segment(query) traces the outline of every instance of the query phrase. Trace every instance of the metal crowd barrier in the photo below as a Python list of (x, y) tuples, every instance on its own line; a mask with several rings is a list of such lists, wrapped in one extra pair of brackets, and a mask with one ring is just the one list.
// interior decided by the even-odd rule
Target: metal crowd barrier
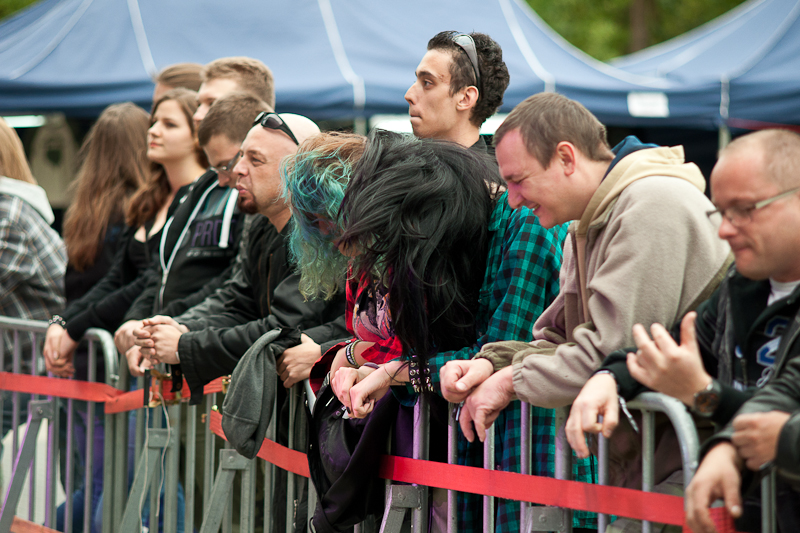
[[(0, 531), (8, 531), (15, 516), (26, 478), (29, 478), (29, 506), (28, 519), (33, 521), (36, 507), (44, 505), (44, 522), (47, 527), (55, 527), (56, 507), (56, 459), (59, 454), (59, 419), (61, 412), (58, 398), (41, 394), (33, 394), (28, 401), (28, 425), (22, 445), (18, 446), (18, 435), (23, 405), (27, 396), (18, 392), (11, 392), (11, 431), (13, 440), (11, 452), (16, 459), (0, 513)], [(23, 373), (23, 361), (27, 363), (29, 375), (40, 375), (44, 373), (44, 364), (41, 354), (41, 348), (48, 325), (45, 321), (23, 320), (0, 316), (0, 330), (13, 338), (11, 369), (15, 373)], [(88, 346), (88, 381), (96, 381), (98, 349), (105, 363), (106, 383), (114, 387), (117, 377), (117, 352), (110, 333), (97, 329), (89, 329), (85, 336)], [(67, 462), (62, 467), (65, 471), (67, 503), (64, 518), (67, 529), (71, 531), (73, 512), (71, 497), (74, 479), (73, 433), (76, 414), (73, 400), (66, 400), (67, 431)], [(38, 465), (35, 456), (36, 439), (44, 419), (49, 420), (46, 468), (47, 476), (44, 496), (38, 494), (35, 481)], [(86, 469), (84, 481), (87, 494), (91, 494), (92, 484), (94, 426), (96, 404), (89, 402), (86, 408)], [(0, 338), (0, 369), (6, 369), (5, 341)], [(84, 529), (88, 531), (89, 512), (85, 512)], [(2, 396), (0, 396), (0, 411), (6, 409)], [(89, 509), (91, 498), (86, 501), (85, 510)]]
[[(405, 509), (410, 507), (412, 511), (412, 531), (427, 531), (428, 487), (389, 484), (387, 488), (386, 508), (380, 531), (384, 533), (399, 532)], [(520, 523), (523, 531), (550, 531), (567, 533), (572, 531), (572, 509), (533, 505), (527, 502), (520, 502)], [(556, 409), (556, 440), (555, 479), (567, 480), (571, 478), (572, 451), (566, 439), (564, 427), (568, 414), (568, 408)], [(427, 459), (428, 449), (429, 407), (422, 396), (415, 406), (414, 425), (414, 459)], [(521, 403), (521, 474), (531, 474), (531, 439), (523, 436), (531, 434), (532, 413), (530, 404)], [(457, 404), (449, 404), (447, 448), (448, 464), (457, 464), (457, 445), (458, 423), (455, 416)], [(447, 490), (446, 533), (458, 532), (457, 503), (457, 490)], [(495, 531), (495, 497), (483, 496), (482, 531)], [(494, 470), (495, 440), (493, 424), (487, 430), (484, 442), (484, 469)]]
[[(94, 488), (92, 473), (99, 455), (95, 447), (95, 421), (102, 416), (104, 424), (102, 526), (103, 533), (141, 531), (141, 508), (149, 501), (150, 531), (178, 532), (178, 516), (183, 515), (183, 531), (217, 531), (221, 525), (224, 532), (232, 531), (233, 476), (242, 471), (240, 532), (255, 531), (256, 476), (261, 472), (267, 492), (263, 497), (264, 524), (259, 524), (264, 532), (275, 530), (271, 522), (276, 468), (265, 461), (246, 460), (225, 443), (220, 450), (218, 438), (210, 431), (207, 417), (216, 408), (218, 394), (206, 395), (204, 408), (178, 403), (138, 409), (132, 413), (104, 414), (104, 405), (86, 401), (85, 424), (84, 472), (78, 472), (80, 466), (75, 463), (75, 431), (80, 417), (74, 400), (39, 394), (30, 395), (28, 425), (22, 445), (17, 445), (27, 394), (10, 391), (12, 448), (6, 451), (16, 459), (0, 513), (0, 532), (8, 531), (17, 512), (25, 481), (30, 479), (28, 520), (34, 521), (35, 512), (44, 507), (44, 527), (56, 529), (57, 485), (62, 484), (58, 471), (59, 463), (64, 475), (63, 530), (73, 531), (74, 510), (72, 495), (82, 481), (84, 493), (83, 523), (76, 527), (85, 533), (98, 530), (93, 525), (92, 492)], [(0, 317), (0, 331), (7, 331), (13, 340), (10, 370), (18, 374), (45, 375), (44, 362), (41, 352), (48, 322)], [(88, 381), (96, 381), (98, 356), (104, 359), (107, 385), (126, 392), (131, 381), (124, 358), (122, 365), (111, 334), (105, 330), (89, 329), (84, 338), (88, 345)], [(46, 483), (43, 494), (33, 481), (40, 466), (35, 458), (36, 437), (45, 419), (49, 421), (47, 438)], [(289, 392), (290, 416), (302, 408), (303, 385), (298, 385)], [(297, 498), (286, 497), (286, 531), (292, 531), (298, 505)], [(290, 496), (294, 486), (303, 484), (289, 473), (287, 483)], [(195, 501), (202, 498), (203, 517), (194, 517)], [(7, 356), (4, 343), (0, 341), (0, 364), (4, 369)], [(185, 509), (177, 508), (180, 489), (185, 495)], [(277, 440), (274, 421), (267, 433), (267, 438)], [(186, 466), (184, 476), (179, 476), (179, 462), (182, 457)], [(294, 428), (290, 428), (289, 447), (297, 447), (293, 441)], [(202, 434), (204, 442), (199, 450), (195, 435)], [(129, 465), (129, 442), (133, 444), (133, 462)], [(135, 419), (135, 429), (129, 440), (129, 423)], [(59, 438), (59, 425), (65, 426), (66, 437)], [(196, 476), (198, 464), (203, 464), (203, 476)], [(181, 430), (189, 432), (181, 447)], [(7, 407), (0, 396), (0, 409)], [(158, 496), (163, 481), (163, 499)], [(137, 383), (141, 389), (144, 380), (140, 377)], [(66, 462), (58, 457), (65, 451)]]
[[(247, 460), (211, 432), (207, 419), (221, 399), (217, 393), (205, 396), (204, 409), (179, 403), (137, 409), (134, 413), (104, 414), (104, 442), (102, 531), (141, 531), (142, 508), (149, 502), (149, 531), (179, 532), (178, 517), (183, 514), (183, 532), (233, 531), (233, 497), (237, 490), (240, 497), (238, 531), (255, 532), (257, 478), (261, 480), (264, 522), (257, 525), (265, 532), (278, 532), (272, 520), (275, 490), (286, 486), (285, 528), (287, 532), (305, 529), (316, 505), (315, 490), (307, 490), (306, 524), (295, 524), (304, 486), (314, 486), (288, 472), (284, 483), (277, 485), (278, 469), (266, 461)], [(29, 520), (33, 520), (33, 505), (45, 507), (44, 526), (54, 528), (56, 520), (56, 463), (60, 453), (58, 430), (62, 410), (66, 417), (66, 442), (64, 526), (70, 532), (75, 514), (71, 497), (78, 477), (74, 460), (74, 429), (79, 418), (73, 401), (35, 394), (31, 397), (28, 429), (21, 447), (16, 445), (24, 394), (11, 392), (14, 441), (12, 452), (17, 459), (0, 514), (0, 533), (8, 531), (27, 477), (31, 479)], [(680, 402), (659, 394), (645, 393), (627, 405), (643, 412), (643, 491), (653, 490), (654, 412), (664, 412), (670, 419), (679, 438), (685, 485), (689, 482), (697, 466), (698, 438), (691, 418)], [(399, 531), (407, 511), (411, 511), (412, 531), (427, 531), (429, 490), (426, 486), (386, 484), (386, 508), (381, 525), (381, 532)], [(27, 361), (33, 375), (42, 375), (41, 343), (48, 324), (0, 317), (0, 330), (9, 331), (13, 338), (12, 369), (19, 374)], [(109, 332), (88, 330), (89, 380), (94, 381), (98, 350), (106, 365), (106, 384), (126, 392), (130, 380), (126, 364), (121, 364)], [(521, 530), (572, 532), (572, 510), (519, 503)], [(88, 402), (86, 409), (86, 465), (82, 476), (85, 494), (83, 532), (93, 531), (91, 501), (94, 460), (94, 421), (99, 415), (96, 403)], [(43, 419), (48, 419), (47, 487), (43, 496), (37, 493), (32, 479), (38, 466), (32, 453), (36, 434)], [(571, 479), (572, 453), (563, 432), (568, 410), (556, 410), (556, 479)], [(429, 443), (429, 406), (423, 397), (415, 406), (413, 459), (427, 459)], [(313, 406), (314, 397), (307, 382), (289, 391), (289, 448), (296, 449), (294, 420), (305, 398)], [(774, 533), (773, 476), (764, 480), (764, 532)], [(448, 432), (448, 463), (456, 464), (458, 427), (451, 404)], [(457, 491), (448, 491), (446, 525), (448, 533), (458, 531), (456, 505)], [(483, 531), (494, 531), (495, 498), (483, 496)], [(484, 468), (494, 469), (494, 427), (488, 431), (484, 453)], [(521, 473), (531, 474), (531, 438), (522, 438)], [(599, 439), (599, 483), (607, 481), (607, 441)], [(521, 435), (531, 435), (531, 408), (522, 403)], [(266, 437), (276, 441), (275, 411)], [(604, 531), (609, 518), (599, 514), (598, 531)], [(24, 336), (31, 336), (30, 353), (23, 354)], [(194, 516), (197, 501), (202, 501), (203, 516)], [(135, 417), (135, 431), (129, 440), (129, 420)], [(179, 508), (179, 493), (183, 490), (185, 505), (182, 514)], [(0, 342), (0, 363), (5, 363), (5, 349)], [(134, 459), (129, 468), (129, 441)], [(179, 475), (181, 457), (185, 466), (183, 476)], [(650, 525), (645, 521), (642, 531), (649, 531)], [(236, 490), (237, 471), (241, 481)]]
[[(655, 437), (655, 412), (666, 414), (674, 428), (679, 441), (683, 472), (684, 490), (688, 485), (697, 469), (700, 446), (698, 435), (692, 418), (681, 401), (659, 393), (646, 392), (626, 404), (628, 408), (642, 411), (642, 491), (651, 492), (653, 488)], [(554, 531), (563, 533), (572, 532), (572, 510), (565, 508), (537, 506), (521, 501), (520, 508), (521, 531)], [(420, 513), (428, 507), (428, 487), (414, 487), (413, 498), (408, 497), (409, 486), (390, 485), (387, 489), (387, 503), (381, 532), (399, 532), (398, 515), (402, 521), (402, 512), (410, 500), (415, 502), (414, 512)], [(569, 413), (569, 408), (556, 409), (556, 438), (555, 479), (570, 480), (572, 471), (572, 451), (567, 441), (564, 427)], [(773, 533), (777, 531), (775, 523), (775, 474), (773, 473), (762, 480), (762, 499), (765, 503), (762, 512), (762, 533)], [(424, 402), (418, 402), (415, 411), (415, 458), (424, 458), (427, 451), (427, 407)], [(456, 464), (458, 422), (454, 415), (457, 406), (451, 403), (448, 433), (448, 464)], [(608, 484), (608, 441), (600, 435), (598, 439), (598, 484)], [(449, 490), (448, 495), (447, 520), (447, 533), (458, 532), (456, 504), (458, 491)], [(487, 430), (484, 448), (484, 468), (494, 470), (494, 425)], [(494, 497), (483, 496), (483, 531), (494, 531)], [(531, 474), (531, 438), (522, 438), (521, 473)], [(522, 436), (531, 434), (531, 410), (529, 404), (522, 403)], [(603, 532), (609, 524), (609, 516), (598, 513), (598, 531)], [(412, 521), (412, 528), (426, 527), (427, 513), (422, 522)], [(651, 532), (651, 523), (643, 520), (642, 533)], [(403, 490), (399, 503), (393, 503), (399, 493)]]
[[(682, 462), (684, 490), (687, 487), (697, 468), (700, 445), (697, 432), (693, 420), (683, 403), (676, 399), (659, 393), (645, 392), (626, 404), (629, 409), (640, 410), (642, 414), (642, 491), (649, 492), (653, 491), (655, 438), (655, 413), (659, 412), (667, 415), (678, 437)], [(608, 483), (608, 443), (601, 433), (598, 437), (598, 456), (599, 468), (598, 483), (603, 485)], [(601, 513), (598, 517), (598, 531), (604, 531), (608, 523), (608, 516)], [(651, 533), (651, 523), (643, 520), (642, 533)]]

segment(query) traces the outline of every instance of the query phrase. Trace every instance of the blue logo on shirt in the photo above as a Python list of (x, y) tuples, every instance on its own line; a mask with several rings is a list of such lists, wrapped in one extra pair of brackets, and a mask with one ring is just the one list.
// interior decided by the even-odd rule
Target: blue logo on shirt
[(773, 338), (760, 347), (757, 352), (757, 362), (764, 366), (772, 366), (775, 362), (775, 354), (777, 351), (781, 340), (781, 336), (788, 326), (788, 320), (783, 317), (773, 317), (767, 324), (764, 331), (765, 335)]

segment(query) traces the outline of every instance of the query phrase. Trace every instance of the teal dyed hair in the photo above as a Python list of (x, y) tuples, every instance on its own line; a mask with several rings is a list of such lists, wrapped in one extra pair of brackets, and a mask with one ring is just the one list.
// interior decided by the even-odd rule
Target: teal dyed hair
[(291, 256), (301, 276), (299, 286), (300, 292), (307, 298), (322, 297), (329, 300), (340, 290), (346, 278), (349, 259), (339, 251), (336, 242), (343, 229), (339, 213), (339, 209), (352, 173), (352, 166), (357, 162), (364, 150), (365, 137), (359, 135), (338, 133), (323, 133), (310, 138), (301, 145), (296, 154), (285, 159), (281, 166), (281, 173), (284, 197), (290, 201), (294, 220), (289, 242)]

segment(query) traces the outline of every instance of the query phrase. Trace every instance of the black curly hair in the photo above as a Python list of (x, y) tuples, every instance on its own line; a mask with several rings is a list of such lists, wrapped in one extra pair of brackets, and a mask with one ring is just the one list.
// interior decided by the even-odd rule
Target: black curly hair
[[(474, 32), (469, 34), (474, 41), (478, 58), (481, 81), (481, 87), (478, 86), (479, 98), (470, 115), (470, 122), (477, 127), (481, 126), (485, 120), (494, 114), (503, 103), (503, 96), (511, 78), (502, 57), (502, 49), (492, 38), (485, 34)], [(465, 87), (474, 85), (474, 72), (468, 56), (453, 39), (460, 32), (452, 31), (443, 31), (434, 36), (428, 43), (427, 50), (450, 51), (453, 59), (450, 66), (450, 92), (451, 96)]]
[(493, 204), (491, 192), (498, 184), (496, 166), (486, 157), (451, 142), (415, 138), (374, 129), (368, 139), (367, 148), (354, 170), (341, 207), (341, 215), (345, 228), (339, 243), (357, 252), (352, 264), (357, 279), (367, 279), (388, 287), (388, 302), (393, 328), (402, 345), (404, 359), (417, 358), (422, 364), (437, 351), (458, 349), (473, 344), (476, 338), (475, 323), (479, 290), (483, 281), (489, 238), (488, 226)]

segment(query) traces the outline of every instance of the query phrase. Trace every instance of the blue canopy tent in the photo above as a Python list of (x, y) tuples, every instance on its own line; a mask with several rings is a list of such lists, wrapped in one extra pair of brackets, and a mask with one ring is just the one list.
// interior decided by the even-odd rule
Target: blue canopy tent
[(697, 103), (704, 102), (703, 119), (718, 127), (755, 129), (773, 124), (800, 124), (800, 0), (751, 0), (703, 26), (674, 39), (613, 61), (613, 65), (633, 74), (656, 77), (693, 89), (699, 96)]
[[(407, 113), (403, 97), (429, 38), (442, 29), (486, 32), (501, 44), (512, 77), (503, 108), (507, 111), (531, 94), (550, 89), (579, 100), (608, 125), (641, 125), (692, 120), (693, 89), (684, 90), (672, 81), (621, 71), (587, 57), (560, 38), (520, 0), (470, 1), (460, 0), (388, 2), (369, 0), (235, 0), (229, 3), (210, 0), (143, 2), (136, 0), (43, 0), (0, 25), (0, 113), (62, 111), (73, 116), (93, 116), (110, 103), (131, 100), (148, 108), (152, 92), (152, 77), (160, 67), (187, 60), (202, 63), (224, 56), (245, 55), (263, 60), (275, 73), (278, 111), (301, 113), (317, 119), (351, 119), (381, 113)], [(650, 99), (655, 95), (657, 106), (630, 105), (639, 98)], [(669, 102), (658, 100), (666, 89), (673, 90)]]

